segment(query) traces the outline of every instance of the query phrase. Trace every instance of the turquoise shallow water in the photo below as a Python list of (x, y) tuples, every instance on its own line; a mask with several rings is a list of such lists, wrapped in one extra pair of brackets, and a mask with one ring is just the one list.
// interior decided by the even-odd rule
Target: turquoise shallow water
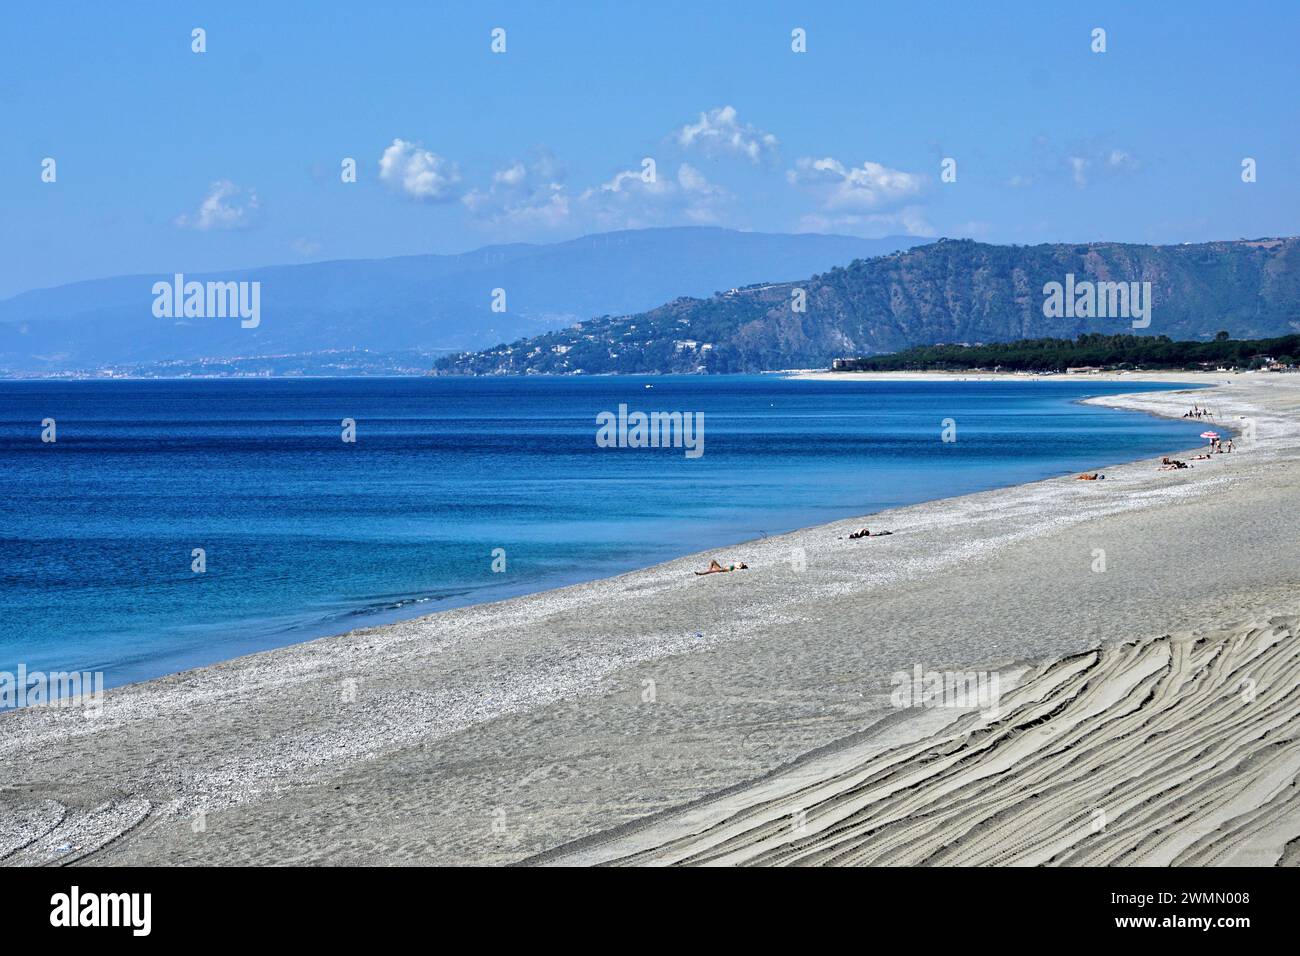
[[(1069, 380), (986, 382), (799, 382), (767, 376), (566, 378), (0, 382), (0, 668), (102, 670), (110, 686), (347, 629), (618, 573), (690, 552), (875, 510), (1002, 486), (1197, 445), (1203, 426), (1076, 404), (1083, 396), (1168, 387)], [(633, 410), (704, 412), (704, 455), (691, 459), (680, 449), (599, 448), (595, 416), (622, 403)], [(357, 421), (356, 443), (340, 441), (343, 418)], [(41, 442), (41, 421), (56, 419), (57, 442)], [(957, 442), (939, 440), (946, 418), (956, 421)], [(195, 547), (206, 551), (206, 572), (191, 570)], [(494, 571), (494, 549), (504, 549), (505, 571)]]

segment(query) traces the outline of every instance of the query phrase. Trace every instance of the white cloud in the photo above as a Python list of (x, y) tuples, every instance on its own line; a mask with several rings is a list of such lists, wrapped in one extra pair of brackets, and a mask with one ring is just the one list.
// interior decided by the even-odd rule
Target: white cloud
[(515, 161), (512, 165), (494, 173), (493, 179), (494, 183), (506, 186), (516, 186), (522, 183), (527, 174), (525, 166), (520, 161)]
[(687, 163), (682, 163), (678, 169), (677, 182), (685, 203), (684, 214), (690, 221), (700, 224), (716, 224), (721, 220), (722, 208), (731, 198), (727, 190), (710, 182), (700, 171)]
[(229, 180), (218, 180), (210, 185), (208, 193), (202, 201), (194, 214), (181, 214), (174, 221), (177, 226), (202, 230), (242, 228), (248, 226), (261, 206), (258, 197), (254, 190), (241, 188)]
[(698, 149), (708, 156), (735, 154), (744, 156), (754, 163), (775, 157), (779, 149), (779, 140), (775, 136), (749, 124), (740, 122), (735, 107), (728, 105), (700, 113), (698, 122), (685, 124), (674, 133), (674, 141), (684, 149)]
[(646, 180), (643, 169), (618, 171), (609, 181), (584, 190), (578, 198), (584, 220), (593, 222), (598, 228), (642, 228), (663, 223), (669, 208), (665, 201), (673, 190), (673, 184), (658, 175), (658, 169), (653, 180)]
[(1089, 150), (1083, 155), (1070, 155), (1066, 157), (1066, 163), (1070, 171), (1072, 181), (1076, 188), (1082, 189), (1088, 186), (1094, 172), (1106, 178), (1136, 172), (1142, 164), (1131, 154), (1124, 149), (1095, 147)]
[(906, 207), (897, 213), (895, 217), (906, 233), (910, 235), (926, 236), (935, 234), (933, 226), (927, 221), (923, 212), (918, 207)]
[(1140, 163), (1136, 158), (1126, 151), (1121, 149), (1112, 149), (1107, 160), (1107, 164), (1110, 169), (1117, 171), (1135, 171), (1140, 167)]
[(1107, 144), (1095, 138), (1075, 142), (1066, 146), (1058, 146), (1042, 135), (1034, 138), (1031, 145), (1031, 169), (1014, 174), (1006, 180), (1006, 185), (1012, 188), (1058, 185), (1064, 177), (1075, 189), (1084, 190), (1097, 183), (1137, 173), (1142, 167), (1141, 161), (1127, 149)]
[(678, 170), (678, 183), (683, 190), (688, 193), (705, 196), (721, 195), (725, 192), (719, 187), (712, 184), (707, 179), (699, 170), (687, 163), (682, 163)]
[[(600, 185), (599, 191), (608, 193), (643, 194), (664, 194), (671, 189), (671, 185), (660, 180), (656, 171), (653, 179), (648, 179), (644, 168), (633, 170), (619, 171), (607, 182)], [(587, 190), (583, 197), (589, 197), (596, 190)]]
[(814, 213), (803, 216), (799, 222), (797, 231), (825, 233), (845, 233), (875, 237), (898, 234), (929, 237), (937, 233), (919, 206), (906, 206), (895, 211), (886, 213), (859, 214), (849, 213), (844, 214)]
[(570, 216), (570, 199), (563, 184), (551, 183), (542, 186), (524, 195), (514, 196), (503, 196), (490, 191), (474, 190), (462, 196), (462, 201), (468, 211), (479, 220), (497, 225), (532, 226), (554, 228), (565, 224)]
[(1089, 162), (1087, 158), (1078, 156), (1068, 156), (1066, 160), (1068, 167), (1070, 168), (1072, 180), (1075, 186), (1080, 189), (1085, 188), (1088, 182), (1087, 173)]
[(392, 144), (384, 150), (379, 162), (379, 179), (390, 187), (416, 200), (438, 202), (454, 198), (455, 188), (460, 179), (456, 165), (442, 157), (405, 140), (395, 138)]
[(523, 198), (503, 205), (497, 215), (497, 221), (524, 226), (533, 225), (550, 229), (557, 228), (567, 223), (570, 217), (570, 201), (565, 187), (558, 183), (547, 183)]
[(462, 204), (474, 217), (491, 224), (530, 228), (554, 229), (564, 225), (569, 221), (571, 212), (569, 195), (562, 181), (563, 170), (548, 149), (537, 149), (526, 161), (514, 160), (509, 165), (494, 172), (490, 188), (471, 190), (461, 197)]
[(857, 167), (847, 167), (834, 158), (827, 157), (821, 159), (801, 158), (787, 174), (788, 181), (794, 185), (806, 187), (818, 196), (825, 210), (872, 211), (896, 206), (918, 195), (925, 185), (925, 176), (893, 169), (868, 161)]
[(710, 182), (699, 170), (687, 163), (680, 163), (675, 176), (663, 166), (656, 166), (654, 179), (647, 179), (645, 168), (621, 171), (599, 186), (585, 190), (580, 197), (583, 214), (601, 228), (637, 228), (686, 220), (691, 222), (712, 224), (719, 221), (722, 208), (732, 197), (726, 190)]
[(638, 163), (580, 191), (565, 185), (563, 168), (551, 151), (541, 146), (522, 159), (512, 159), (495, 170), (481, 186), (465, 191), (459, 201), (477, 224), (514, 236), (534, 232), (636, 228), (684, 223), (716, 224), (733, 198), (727, 190), (710, 181), (699, 169), (688, 163)]

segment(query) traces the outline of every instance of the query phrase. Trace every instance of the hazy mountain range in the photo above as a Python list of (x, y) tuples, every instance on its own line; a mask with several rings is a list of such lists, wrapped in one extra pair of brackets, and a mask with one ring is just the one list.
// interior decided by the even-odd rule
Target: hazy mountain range
[[(370, 373), (428, 368), (438, 354), (486, 347), (605, 315), (624, 315), (652, 308), (681, 295), (700, 296), (761, 281), (793, 279), (926, 241), (903, 237), (872, 239), (817, 234), (778, 235), (700, 227), (634, 230), (595, 235), (550, 245), (518, 244), (491, 246), (460, 255), (424, 255), (372, 260), (351, 260), (185, 275), (186, 281), (260, 282), (260, 324), (243, 329), (238, 318), (158, 318), (154, 313), (154, 282), (172, 282), (172, 274), (124, 276), (31, 291), (0, 302), (0, 375), (117, 368), (146, 374), (339, 372)], [(492, 312), (493, 289), (505, 290), (505, 312)]]
[[(705, 298), (679, 297), (657, 308), (619, 318), (605, 318), (472, 354), (445, 358), (438, 363), (439, 372), (476, 374), (549, 373), (747, 372), (798, 367), (823, 367), (838, 357), (878, 354), (923, 344), (1000, 342), (1025, 338), (1072, 337), (1084, 332), (1131, 332), (1188, 340), (1209, 338), (1222, 329), (1240, 338), (1262, 338), (1300, 332), (1300, 239), (1286, 238), (1162, 246), (1110, 243), (999, 246), (966, 240), (943, 240), (830, 269), (794, 282), (770, 282)], [(1135, 327), (1127, 317), (1044, 313), (1045, 285), (1075, 283), (1138, 283), (1132, 290), (1150, 290), (1149, 325)], [(803, 312), (792, 305), (801, 293)]]

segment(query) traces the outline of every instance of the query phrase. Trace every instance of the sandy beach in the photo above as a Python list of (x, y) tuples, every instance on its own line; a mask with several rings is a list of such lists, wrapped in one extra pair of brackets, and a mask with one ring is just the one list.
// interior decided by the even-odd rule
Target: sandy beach
[[(1300, 453), (1300, 375), (1148, 373), (1121, 380), (1170, 382), (1171, 390), (1091, 400), (1117, 409), (1178, 417), (1195, 402), (1215, 411), (1206, 427), (1242, 435), (1234, 451), (1174, 472), (1157, 471), (1158, 460), (1095, 463), (1105, 481), (1058, 478), (831, 523), (576, 586), (326, 638), (108, 691), (100, 717), (36, 708), (0, 715), (0, 862), (7, 864), (845, 864), (1293, 864), (1300, 860), (1300, 647), (1300, 526), (1295, 491)], [(896, 674), (921, 672), (997, 674), (997, 706), (898, 706)], [(746, 572), (695, 577), (711, 558), (750, 565)], [(893, 530), (891, 537), (848, 540), (862, 525)], [(1168, 449), (1184, 460), (1201, 449)]]

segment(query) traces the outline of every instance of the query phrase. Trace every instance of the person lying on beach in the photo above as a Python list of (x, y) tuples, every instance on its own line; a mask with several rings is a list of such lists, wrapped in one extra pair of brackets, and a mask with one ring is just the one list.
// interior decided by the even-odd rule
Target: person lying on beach
[(878, 537), (892, 534), (894, 532), (886, 530), (884, 531), (871, 532), (866, 528), (862, 528), (857, 532), (851, 533), (847, 536), (851, 539), (857, 539), (865, 537)]
[(1158, 470), (1165, 471), (1181, 469), (1190, 467), (1185, 461), (1163, 458), (1162, 464)]
[(1083, 473), (1077, 476), (1076, 475), (1076, 480), (1083, 480), (1087, 481), (1100, 480), (1104, 480), (1104, 474), (1096, 473)]
[(700, 576), (717, 573), (725, 573), (741, 569), (746, 569), (749, 567), (743, 562), (736, 564), (725, 566), (720, 565), (715, 559), (711, 561), (708, 569), (704, 571), (695, 571), (694, 574)]
[(1199, 460), (1208, 460), (1211, 456), (1208, 454), (1201, 454), (1196, 456), (1192, 456), (1190, 460), (1194, 461)]

